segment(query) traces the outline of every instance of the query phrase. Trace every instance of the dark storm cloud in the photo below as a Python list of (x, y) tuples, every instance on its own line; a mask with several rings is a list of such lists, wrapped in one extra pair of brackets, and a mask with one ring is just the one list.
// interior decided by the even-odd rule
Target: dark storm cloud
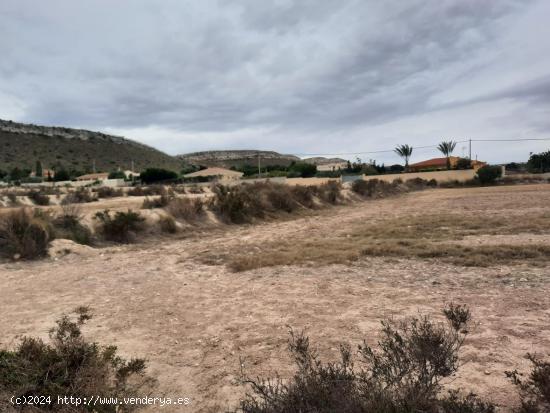
[[(457, 84), (476, 76), (492, 77), (486, 67), (498, 68), (504, 36), (517, 21), (529, 28), (529, 12), (545, 2), (488, 0), (408, 1), (348, 1), (286, 0), (263, 2), (252, 0), (214, 1), (116, 1), (98, 0), (84, 3), (65, 0), (42, 2), (27, 0), (4, 0), (0, 5), (0, 49), (4, 52), (0, 64), (0, 110), (12, 111), (17, 121), (128, 130), (150, 127), (160, 127), (184, 133), (227, 133), (252, 128), (277, 130), (282, 135), (351, 130), (397, 121), (403, 118), (482, 101), (498, 100), (508, 96), (528, 104), (549, 105), (548, 83), (540, 84), (530, 79), (520, 79), (514, 84), (496, 85), (495, 90), (479, 91), (479, 85), (461, 89)], [(447, 93), (451, 88), (458, 88), (457, 94)]]

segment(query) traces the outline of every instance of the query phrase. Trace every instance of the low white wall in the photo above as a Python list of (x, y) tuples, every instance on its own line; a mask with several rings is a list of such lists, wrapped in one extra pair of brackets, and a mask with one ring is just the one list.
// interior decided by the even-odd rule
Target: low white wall
[(377, 179), (388, 182), (392, 182), (396, 179), (400, 179), (404, 181), (419, 178), (426, 180), (434, 179), (439, 182), (454, 181), (456, 180), (462, 182), (470, 180), (476, 176), (476, 172), (472, 168), (467, 170), (450, 170), (425, 172), (393, 174), (375, 175), (365, 175), (362, 179), (368, 180)]
[(122, 179), (104, 179), (106, 180), (101, 180), (99, 184), (94, 184), (97, 182), (94, 180), (78, 181), (63, 181), (53, 182), (31, 183), (22, 183), (21, 186), (24, 187), (61, 187), (68, 186), (75, 187), (94, 186), (98, 187), (102, 186), (107, 187), (121, 187), (126, 186), (126, 182)]

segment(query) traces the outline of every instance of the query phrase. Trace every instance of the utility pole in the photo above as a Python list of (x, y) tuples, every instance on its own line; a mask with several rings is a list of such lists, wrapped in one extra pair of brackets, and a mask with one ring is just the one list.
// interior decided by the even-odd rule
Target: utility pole
[(94, 158), (93, 161), (93, 173), (96, 173), (96, 162)]
[(471, 155), (471, 147), (472, 141), (473, 140), (469, 139), (469, 157), (470, 161), (472, 160)]

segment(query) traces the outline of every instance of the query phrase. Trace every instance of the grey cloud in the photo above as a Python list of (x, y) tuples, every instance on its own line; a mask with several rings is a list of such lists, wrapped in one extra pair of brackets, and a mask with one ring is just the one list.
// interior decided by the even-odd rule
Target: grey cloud
[(434, 103), (434, 97), (456, 82), (461, 82), (474, 68), (487, 66), (498, 57), (494, 50), (510, 24), (541, 2), (453, 0), (443, 2), (407, 1), (359, 1), (279, 0), (269, 3), (250, 0), (163, 1), (116, 1), (99, 0), (85, 3), (62, 0), (40, 3), (28, 0), (4, 0), (0, 6), (0, 49), (4, 51), (0, 64), (1, 96), (13, 96), (27, 105), (20, 121), (100, 128), (132, 129), (156, 126), (188, 133), (215, 132), (228, 133), (248, 128), (268, 128), (279, 131), (280, 136), (345, 131), (393, 122), (403, 118), (482, 101), (497, 100), (508, 94), (519, 100), (547, 105), (550, 101), (548, 83), (538, 84), (486, 94), (482, 99), (474, 90), (469, 99), (458, 98), (445, 103)]

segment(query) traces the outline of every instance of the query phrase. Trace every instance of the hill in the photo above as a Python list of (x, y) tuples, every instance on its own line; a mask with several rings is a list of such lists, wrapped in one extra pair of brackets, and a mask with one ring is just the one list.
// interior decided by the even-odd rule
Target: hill
[(179, 155), (176, 157), (184, 162), (192, 165), (211, 166), (215, 166), (227, 168), (245, 166), (256, 166), (258, 163), (258, 157), (260, 157), (261, 166), (276, 165), (288, 166), (291, 162), (301, 160), (297, 157), (292, 155), (286, 155), (271, 151), (245, 150), (225, 150), (223, 151), (211, 151), (197, 152)]
[(313, 157), (311, 158), (307, 158), (303, 159), (303, 163), (304, 162), (316, 165), (322, 165), (340, 163), (345, 163), (348, 161), (347, 160), (340, 158), (333, 158), (317, 157)]
[(182, 161), (153, 148), (122, 137), (84, 130), (59, 127), (50, 127), (0, 120), (0, 169), (9, 170), (15, 167), (34, 169), (36, 161), (40, 160), (44, 168), (51, 168), (55, 166), (62, 166), (67, 169), (88, 172), (93, 169), (94, 160), (97, 171), (111, 171), (120, 168), (124, 170), (130, 169), (133, 161), (135, 171), (140, 171), (148, 167), (157, 167), (180, 171), (182, 166)]

